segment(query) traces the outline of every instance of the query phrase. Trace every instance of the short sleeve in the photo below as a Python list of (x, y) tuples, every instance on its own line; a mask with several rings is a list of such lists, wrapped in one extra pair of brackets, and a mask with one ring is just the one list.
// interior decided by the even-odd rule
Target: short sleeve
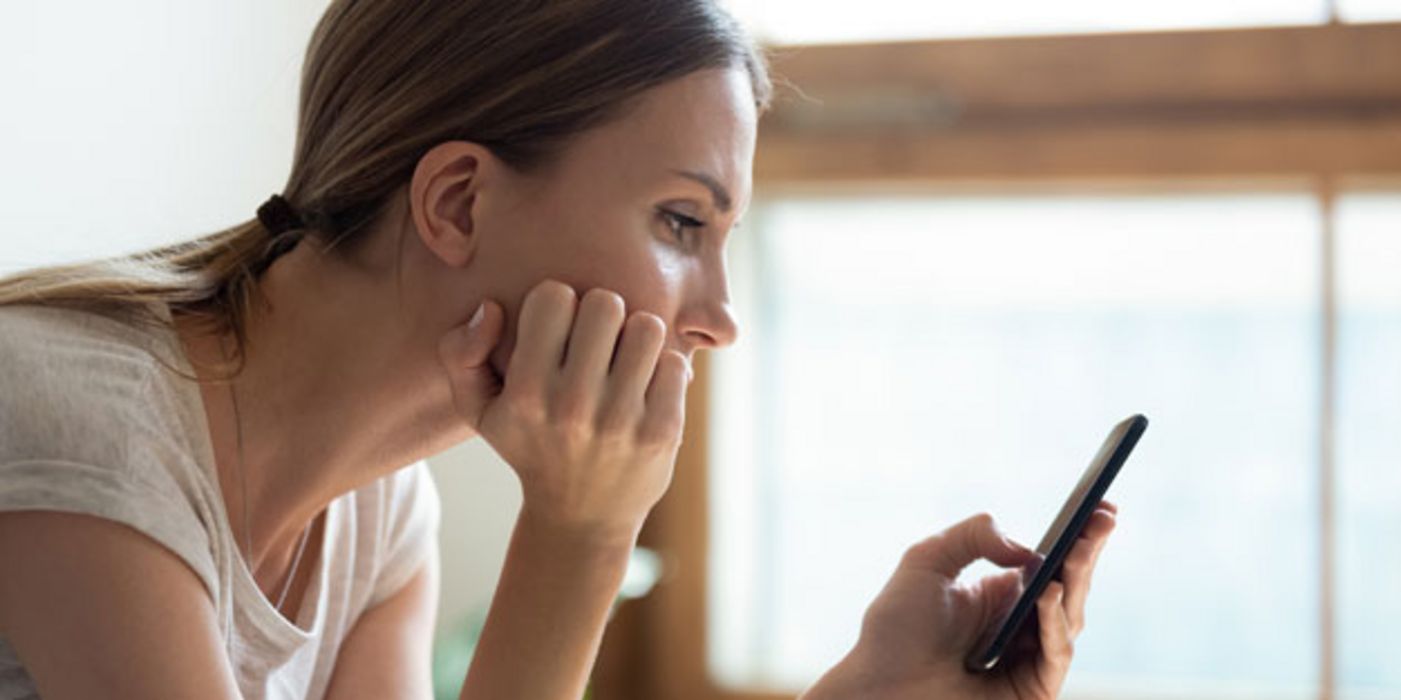
[(380, 556), (369, 604), (372, 607), (392, 596), (404, 587), (436, 551), (441, 509), (438, 490), (426, 462), (420, 461), (403, 468), (386, 478), (382, 515)]
[(0, 511), (55, 511), (94, 516), (129, 527), (152, 539), (178, 556), (198, 575), (212, 597), (216, 594), (218, 578), (205, 525), (173, 483), (168, 489), (148, 479), (135, 478), (132, 470), (52, 460), (13, 461), (0, 466)]
[(191, 567), (214, 596), (219, 572), (213, 558), (206, 482), (181, 430), (178, 407), (156, 361), (144, 345), (147, 337), (117, 322), (77, 311), (21, 307), (0, 307), (0, 511), (55, 511), (90, 515), (131, 527), (175, 553)]

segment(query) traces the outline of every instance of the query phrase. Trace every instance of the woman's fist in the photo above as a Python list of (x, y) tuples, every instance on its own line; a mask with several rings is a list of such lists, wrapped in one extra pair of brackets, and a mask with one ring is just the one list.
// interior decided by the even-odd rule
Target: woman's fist
[(492, 305), (478, 328), (481, 338), (474, 346), (471, 334), (460, 342), (454, 363), (462, 370), (453, 385), (459, 411), (515, 470), (523, 484), (523, 514), (582, 533), (634, 538), (645, 517), (669, 486), (684, 419), (684, 403), (690, 368), (682, 353), (664, 349), (668, 329), (660, 317), (643, 311), (628, 314), (620, 294), (594, 288), (579, 298), (572, 287), (549, 279), (530, 290), (522, 303), (515, 346), (500, 390), (492, 396), (485, 338), (499, 334), (499, 309)]

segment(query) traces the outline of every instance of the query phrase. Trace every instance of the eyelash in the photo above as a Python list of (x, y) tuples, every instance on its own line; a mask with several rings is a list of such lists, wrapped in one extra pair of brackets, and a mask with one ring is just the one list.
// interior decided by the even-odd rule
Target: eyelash
[(705, 223), (691, 217), (667, 210), (660, 210), (660, 215), (671, 230), (672, 234), (678, 238), (679, 242), (685, 245), (685, 233), (687, 229), (700, 229), (704, 227)]

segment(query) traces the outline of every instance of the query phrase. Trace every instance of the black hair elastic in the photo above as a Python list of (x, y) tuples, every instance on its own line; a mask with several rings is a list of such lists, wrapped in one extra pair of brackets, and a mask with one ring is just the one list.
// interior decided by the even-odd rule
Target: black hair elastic
[(272, 236), (276, 236), (287, 231), (304, 228), (305, 223), (294, 207), (280, 194), (274, 194), (257, 209), (257, 218)]

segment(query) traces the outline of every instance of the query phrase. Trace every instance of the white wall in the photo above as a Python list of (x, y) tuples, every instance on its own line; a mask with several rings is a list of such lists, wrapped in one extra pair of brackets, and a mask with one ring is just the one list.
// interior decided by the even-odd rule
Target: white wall
[[(0, 4), (0, 274), (35, 265), (127, 252), (200, 235), (252, 217), (268, 195), (283, 188), (291, 161), (299, 74), (305, 45), (326, 0), (47, 0)], [(520, 498), (513, 474), (484, 444), (468, 444), (431, 460), (443, 497), (443, 594), (440, 629), (466, 612), (488, 604)]]

